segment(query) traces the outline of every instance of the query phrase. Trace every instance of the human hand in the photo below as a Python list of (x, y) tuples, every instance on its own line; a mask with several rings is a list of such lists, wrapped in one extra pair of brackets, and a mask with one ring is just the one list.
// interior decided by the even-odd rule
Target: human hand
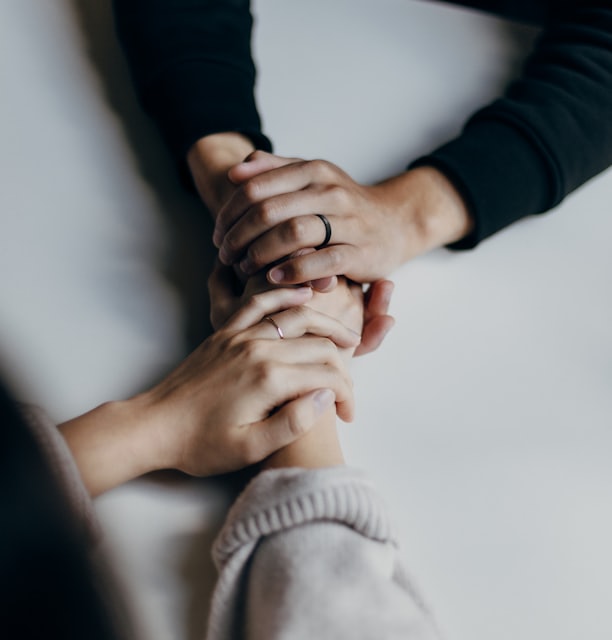
[[(186, 157), (187, 163), (197, 191), (202, 201), (206, 206), (214, 219), (221, 208), (235, 191), (238, 186), (228, 179), (228, 171), (234, 166), (241, 163), (254, 152), (254, 147), (251, 140), (236, 132), (223, 132), (205, 136), (196, 141), (189, 150)], [(265, 171), (275, 168), (276, 164), (275, 156), (270, 153), (258, 163), (258, 170)]]
[[(363, 297), (362, 286), (339, 277), (339, 286), (331, 292), (315, 294), (310, 304), (321, 310), (341, 318), (344, 322), (357, 323), (363, 306), (362, 319), (364, 325), (361, 342), (354, 354), (359, 355), (375, 349), (393, 324), (393, 318), (386, 315), (393, 286), (391, 282), (385, 280), (374, 282)], [(293, 467), (316, 468), (340, 465), (345, 463), (339, 439), (335, 419), (323, 419), (312, 428), (307, 434), (284, 447), (275, 451), (262, 462), (262, 469)], [(350, 354), (352, 350), (344, 350), (346, 354)]]
[[(276, 450), (262, 461), (261, 469), (296, 466), (306, 468), (314, 468), (332, 466), (343, 464), (344, 459), (338, 435), (336, 413), (332, 410), (322, 415), (313, 427), (301, 437)], [(346, 326), (360, 332), (364, 318), (364, 297), (362, 285), (350, 281), (340, 276), (333, 290), (326, 292), (314, 292), (308, 306), (340, 321)], [(267, 289), (271, 286), (261, 274), (251, 278), (246, 287), (256, 291)], [(349, 362), (356, 348), (352, 345), (338, 350), (346, 362)]]
[[(172, 467), (194, 475), (206, 475), (230, 471), (252, 464), (303, 435), (324, 411), (336, 403), (336, 411), (343, 420), (350, 421), (354, 411), (351, 379), (336, 347), (354, 348), (360, 337), (333, 318), (304, 305), (312, 299), (312, 291), (307, 288), (296, 289), (277, 289), (251, 297), (248, 303), (235, 314), (225, 326), (208, 339), (171, 374), (145, 396), (152, 418), (162, 436), (164, 450), (169, 452)], [(281, 339), (273, 323), (266, 320), (269, 316), (282, 331), (285, 339)]]
[(361, 341), (354, 352), (354, 356), (361, 356), (375, 351), (381, 344), (386, 336), (395, 324), (395, 319), (388, 313), (394, 286), (393, 282), (389, 280), (377, 280), (369, 285), (365, 292), (363, 303), (363, 324)]
[[(361, 318), (350, 318), (350, 328), (356, 331), (361, 327), (361, 341), (354, 352), (356, 356), (364, 355), (377, 349), (394, 324), (394, 318), (388, 314), (393, 285), (390, 280), (380, 280), (369, 285), (360, 304)], [(223, 325), (228, 318), (239, 309), (249, 295), (269, 289), (271, 285), (265, 279), (262, 274), (250, 278), (245, 286), (237, 277), (233, 269), (216, 263), (208, 283), (211, 302), (211, 322), (214, 329)], [(329, 305), (334, 298), (317, 292), (309, 304), (343, 321), (339, 316), (335, 315), (339, 310), (330, 309)], [(357, 295), (357, 289), (361, 290), (361, 286), (353, 283), (349, 286), (355, 298)], [(313, 304), (319, 300), (328, 305), (326, 310)], [(349, 287), (348, 283), (344, 282), (343, 287)]]
[(250, 140), (239, 134), (231, 132), (227, 132), (204, 136), (195, 142), (189, 150), (186, 157), (187, 164), (197, 191), (202, 201), (209, 211), (214, 219), (219, 209), (234, 191), (236, 186), (227, 178), (227, 171), (234, 165), (243, 161), (254, 149), (253, 145)]
[[(218, 212), (213, 240), (220, 250), (220, 259), (226, 265), (238, 263), (247, 276), (273, 263), (267, 274), (269, 281), (278, 284), (298, 284), (342, 274), (357, 282), (370, 282), (384, 277), (407, 260), (434, 247), (458, 240), (469, 232), (471, 223), (463, 200), (443, 174), (431, 167), (419, 167), (373, 186), (360, 185), (334, 164), (320, 160), (309, 161), (277, 157), (259, 150), (228, 171), (228, 176), (238, 187)], [(333, 229), (329, 245), (315, 252), (290, 258), (281, 264), (274, 264), (301, 249), (318, 247), (325, 239), (325, 228), (318, 213), (324, 213)]]
[[(359, 336), (334, 319), (305, 306), (313, 294), (310, 288), (274, 290), (254, 296), (216, 333), (205, 341), (169, 375), (152, 389), (126, 401), (107, 403), (60, 426), (87, 487), (93, 496), (152, 470), (171, 468), (198, 476), (232, 471), (257, 462), (307, 433), (335, 404), (338, 415), (345, 420), (352, 420), (354, 408), (351, 378), (337, 347), (352, 348), (359, 342)], [(280, 339), (276, 326), (282, 327), (284, 339)]]

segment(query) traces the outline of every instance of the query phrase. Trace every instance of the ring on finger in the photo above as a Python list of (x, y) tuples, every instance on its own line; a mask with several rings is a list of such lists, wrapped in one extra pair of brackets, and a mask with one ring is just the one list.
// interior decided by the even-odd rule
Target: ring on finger
[(277, 332), (280, 339), (284, 339), (284, 334), (281, 328), (271, 316), (266, 316), (264, 319), (271, 323), (275, 328)]
[(332, 228), (330, 223), (327, 217), (323, 214), (317, 213), (316, 216), (320, 218), (323, 223), (325, 227), (325, 238), (321, 244), (314, 248), (318, 250), (321, 249), (328, 245), (331, 239), (332, 233)]

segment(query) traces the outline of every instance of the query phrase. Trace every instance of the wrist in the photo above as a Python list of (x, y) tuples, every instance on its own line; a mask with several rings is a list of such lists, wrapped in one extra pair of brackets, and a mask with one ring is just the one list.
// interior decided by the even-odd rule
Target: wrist
[(164, 468), (163, 451), (160, 440), (150, 428), (147, 408), (142, 396), (126, 401), (105, 403), (83, 415), (59, 425), (59, 429), (68, 444), (86, 487), (94, 497), (123, 483), (152, 471)]
[(238, 133), (232, 132), (227, 132), (205, 136), (192, 145), (187, 155), (187, 162), (197, 190), (202, 200), (214, 217), (221, 206), (231, 194), (236, 187), (228, 180), (227, 173), (230, 168), (244, 160), (255, 148), (251, 140)]
[(438, 169), (428, 166), (422, 166), (410, 170), (380, 184), (375, 188), (384, 188), (388, 194), (393, 210), (399, 217), (399, 226), (403, 232), (399, 235), (402, 240), (402, 262), (435, 248), (447, 245), (460, 240), (469, 234), (473, 227), (473, 222), (466, 204), (460, 193), (449, 179)]
[(297, 467), (310, 469), (344, 465), (344, 459), (337, 432), (335, 407), (332, 406), (321, 418), (319, 422), (307, 433), (295, 442), (275, 452), (262, 462), (261, 469)]

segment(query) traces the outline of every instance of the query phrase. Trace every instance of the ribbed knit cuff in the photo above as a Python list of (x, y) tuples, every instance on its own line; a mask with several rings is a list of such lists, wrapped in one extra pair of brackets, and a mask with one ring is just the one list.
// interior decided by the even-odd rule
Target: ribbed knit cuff
[(349, 467), (340, 466), (314, 470), (293, 468), (264, 471), (254, 479), (235, 502), (213, 547), (213, 558), (220, 569), (237, 550), (246, 545), (251, 546), (260, 538), (309, 522), (324, 521), (340, 523), (371, 539), (396, 544), (395, 539), (385, 506), (363, 472)]

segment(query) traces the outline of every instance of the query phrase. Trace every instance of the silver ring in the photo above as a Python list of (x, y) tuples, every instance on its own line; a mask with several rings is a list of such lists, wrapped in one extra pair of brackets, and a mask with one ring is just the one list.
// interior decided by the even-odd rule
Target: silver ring
[(332, 228), (330, 223), (327, 217), (323, 214), (317, 213), (316, 216), (320, 218), (323, 223), (325, 227), (325, 238), (323, 242), (314, 249), (318, 250), (321, 249), (328, 245), (331, 239), (332, 233)]
[(275, 328), (278, 334), (280, 339), (284, 339), (284, 334), (282, 330), (272, 317), (266, 315), (265, 320), (269, 321)]

